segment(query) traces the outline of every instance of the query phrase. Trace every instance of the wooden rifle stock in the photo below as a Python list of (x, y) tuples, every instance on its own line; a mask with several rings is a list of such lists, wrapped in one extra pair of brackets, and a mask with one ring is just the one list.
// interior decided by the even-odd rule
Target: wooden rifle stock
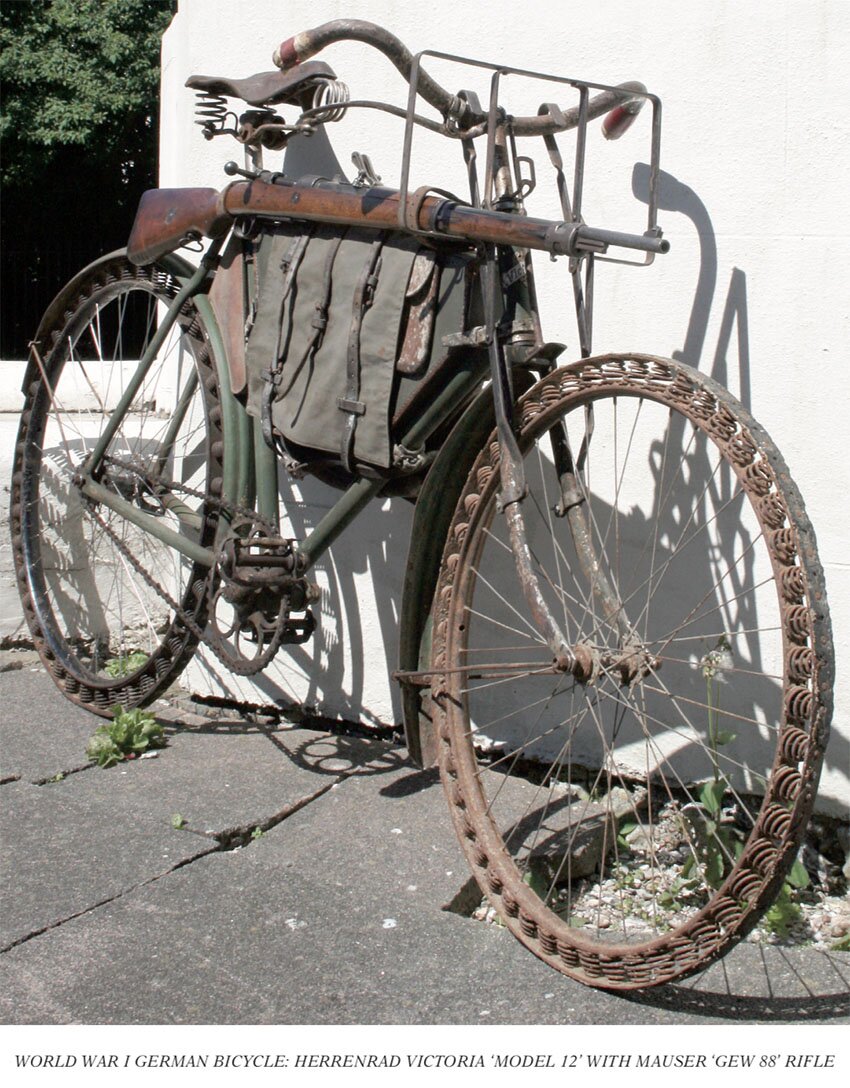
[[(222, 206), (229, 214), (273, 218), (298, 219), (402, 231), (399, 214), (401, 199), (399, 191), (377, 187), (361, 190), (324, 185), (270, 184), (256, 180), (248, 182), (236, 181), (222, 192)], [(551, 221), (471, 207), (446, 198), (410, 193), (406, 227), (411, 230), (440, 234), (445, 238), (474, 243), (483, 242), (552, 251), (551, 231), (560, 225)]]
[(128, 259), (136, 265), (148, 264), (161, 256), (176, 249), (187, 241), (204, 236), (215, 238), (226, 232), (233, 218), (223, 209), (221, 193), (211, 188), (150, 189), (142, 195), (128, 243)]
[(361, 189), (333, 183), (302, 184), (285, 182), (272, 185), (259, 179), (233, 182), (219, 193), (212, 189), (151, 189), (143, 195), (128, 245), (129, 259), (137, 264), (148, 263), (193, 238), (222, 236), (236, 219), (298, 220), (427, 234), (467, 244), (502, 245), (573, 256), (584, 251), (605, 252), (610, 244), (652, 253), (667, 253), (670, 244), (655, 230), (639, 235), (593, 228), (582, 223), (542, 219), (497, 210), (473, 207), (422, 189), (404, 198), (399, 191), (376, 187)]
[(275, 184), (254, 180), (235, 182), (221, 193), (221, 208), (234, 217), (292, 219), (425, 234), (472, 245), (483, 243), (543, 251), (555, 256), (564, 255), (574, 256), (584, 251), (605, 252), (610, 244), (652, 253), (666, 253), (670, 244), (654, 230), (641, 235), (598, 229), (577, 221), (547, 220), (493, 209), (474, 207), (447, 197), (430, 195), (430, 189), (421, 189), (404, 197), (399, 191), (376, 187), (357, 189), (351, 186), (320, 182), (309, 185), (287, 182)]

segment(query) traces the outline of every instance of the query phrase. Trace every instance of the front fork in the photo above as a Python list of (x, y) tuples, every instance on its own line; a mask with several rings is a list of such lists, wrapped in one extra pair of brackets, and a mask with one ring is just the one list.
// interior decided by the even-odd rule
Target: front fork
[[(520, 584), (532, 618), (551, 651), (555, 667), (584, 681), (591, 679), (602, 668), (619, 670), (624, 683), (631, 681), (641, 669), (636, 637), (617, 595), (597, 556), (585, 508), (586, 503), (581, 476), (581, 463), (587, 451), (584, 446), (575, 462), (562, 423), (557, 420), (549, 433), (556, 476), (558, 480), (561, 500), (554, 513), (567, 519), (581, 569), (602, 611), (606, 625), (614, 626), (619, 632), (620, 653), (601, 655), (587, 643), (571, 644), (555, 619), (543, 593), (540, 581), (535, 570), (522, 507), (528, 492), (522, 455), (519, 448), (514, 427), (511, 373), (504, 336), (500, 334), (499, 323), (500, 311), (511, 317), (514, 311), (510, 285), (503, 294), (498, 253), (493, 246), (485, 255), (482, 271), (486, 332), (500, 452), (500, 493), (497, 505), (505, 517)], [(537, 351), (531, 348), (528, 355), (546, 355), (537, 333)]]

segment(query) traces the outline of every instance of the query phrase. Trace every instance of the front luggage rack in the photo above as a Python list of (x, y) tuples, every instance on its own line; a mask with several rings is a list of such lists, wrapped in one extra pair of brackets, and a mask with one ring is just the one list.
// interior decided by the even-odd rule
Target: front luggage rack
[[(657, 223), (660, 163), (661, 101), (636, 83), (620, 87), (490, 63), (438, 51), (424, 50), (413, 57), (404, 132), (400, 182), (399, 226), (409, 231), (422, 191), (409, 191), (414, 127), (422, 121), (416, 112), (423, 57), (492, 72), (486, 112), (474, 90), (460, 90), (453, 100), (457, 111), (444, 117), (446, 131), (461, 142), (465, 162), (471, 206), (491, 210), (523, 210), (526, 199), (538, 186), (538, 174), (532, 156), (518, 152), (517, 135), (511, 128), (511, 117), (500, 100), (504, 76), (512, 76), (543, 81), (572, 89), (579, 99), (574, 107), (565, 109), (547, 101), (539, 106), (540, 132), (518, 134), (521, 140), (535, 135), (543, 139), (554, 176), (563, 222), (582, 225), (582, 232), (588, 235), (587, 250), (593, 249), (596, 261), (647, 267), (664, 248), (651, 243), (662, 235)], [(608, 245), (617, 245), (618, 231), (594, 231), (584, 225), (583, 202), (588, 122), (612, 107), (617, 132), (602, 131), (610, 139), (626, 130), (645, 102), (652, 104), (648, 182), (644, 227), (621, 236), (633, 240), (642, 236), (653, 246), (640, 260), (607, 256)], [(508, 155), (516, 188), (508, 197), (498, 193), (496, 180), (500, 157)], [(556, 134), (574, 129), (576, 136), (570, 185)], [(601, 110), (591, 110), (591, 92), (610, 95), (610, 102)], [(483, 179), (480, 175), (479, 156), (475, 143), (482, 137), (486, 139)], [(590, 244), (591, 234), (599, 234), (595, 247)], [(463, 127), (463, 119), (475, 121)]]

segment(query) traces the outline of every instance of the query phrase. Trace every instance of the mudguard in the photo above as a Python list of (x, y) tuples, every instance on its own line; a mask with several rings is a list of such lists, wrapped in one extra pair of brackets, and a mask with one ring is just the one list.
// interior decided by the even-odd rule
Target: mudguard
[[(126, 257), (126, 249), (119, 249), (99, 257), (81, 269), (62, 287), (45, 311), (31, 344), (42, 356), (49, 351), (52, 345), (44, 342), (50, 328), (56, 326), (78, 297), (80, 285), (100, 266), (117, 258)], [(176, 253), (161, 259), (160, 263), (175, 275), (182, 279), (190, 278), (195, 272), (195, 267)], [(25, 393), (38, 371), (38, 363), (31, 348), (22, 384), (22, 391)]]
[[(495, 412), (492, 393), (488, 387), (479, 393), (460, 418), (439, 451), (419, 492), (414, 512), (400, 614), (399, 651), (399, 670), (410, 671), (428, 667), (430, 658), (432, 606), (446, 537), (462, 488), (478, 454), (495, 427)], [(418, 767), (429, 768), (437, 763), (437, 742), (430, 710), (430, 690), (401, 681), (403, 723), (409, 757)], [(515, 395), (520, 396), (534, 379), (526, 372), (514, 371)]]

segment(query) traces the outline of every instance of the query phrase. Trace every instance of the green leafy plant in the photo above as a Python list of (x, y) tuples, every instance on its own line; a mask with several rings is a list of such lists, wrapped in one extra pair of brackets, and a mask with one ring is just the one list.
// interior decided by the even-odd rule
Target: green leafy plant
[(846, 952), (850, 952), (850, 932), (834, 942), (831, 946), (831, 951)]
[(695, 879), (694, 869), (699, 869), (701, 877), (714, 889), (720, 886), (743, 849), (741, 831), (729, 822), (724, 822), (723, 801), (727, 791), (731, 788), (727, 779), (720, 769), (720, 750), (735, 739), (736, 733), (719, 728), (720, 685), (724, 683), (724, 672), (734, 667), (729, 638), (723, 633), (713, 649), (707, 652), (699, 663), (705, 680), (708, 717), (707, 743), (714, 777), (704, 783), (699, 793), (698, 803), (693, 803), (683, 808), (683, 814), (691, 828), (688, 837), (693, 851), (683, 865), (683, 877)]
[(775, 901), (764, 915), (763, 922), (768, 930), (780, 937), (786, 937), (790, 930), (802, 917), (802, 910), (794, 898), (794, 893), (809, 886), (810, 880), (804, 865), (798, 859), (794, 863)]
[(792, 898), (790, 885), (784, 883), (775, 901), (765, 913), (763, 919), (763, 924), (768, 931), (782, 938), (786, 937), (793, 926), (803, 917), (800, 907)]
[(704, 880), (714, 889), (720, 886), (743, 849), (743, 844), (740, 830), (732, 824), (723, 823), (723, 800), (728, 783), (721, 776), (704, 784), (699, 795), (699, 803), (686, 806), (681, 813), (690, 826), (689, 839), (692, 851), (683, 866), (683, 876), (689, 878), (698, 867)]
[(670, 887), (660, 892), (658, 899), (658, 904), (664, 908), (673, 911), (681, 911), (685, 906), (684, 898), (686, 899), (690, 891), (689, 882), (680, 878), (676, 878), (670, 886)]
[(186, 825), (186, 821), (182, 814), (178, 813), (174, 813), (171, 817), (171, 824), (173, 828), (178, 830), (184, 828)]
[(99, 727), (90, 739), (86, 749), (87, 756), (101, 767), (108, 767), (128, 758), (135, 758), (149, 749), (163, 747), (166, 743), (161, 725), (156, 722), (152, 714), (137, 708), (128, 711), (117, 706), (112, 708), (114, 716), (112, 720)]
[(639, 824), (633, 820), (626, 819), (618, 825), (617, 844), (620, 849), (627, 851), (631, 848), (628, 840), (629, 836), (639, 828)]
[(261, 827), (257, 826), (252, 830), (250, 838), (251, 837), (252, 840), (256, 840), (262, 837), (265, 833)]
[(110, 678), (120, 678), (136, 671), (148, 661), (148, 655), (140, 651), (133, 651), (107, 660), (105, 664), (105, 671)]

